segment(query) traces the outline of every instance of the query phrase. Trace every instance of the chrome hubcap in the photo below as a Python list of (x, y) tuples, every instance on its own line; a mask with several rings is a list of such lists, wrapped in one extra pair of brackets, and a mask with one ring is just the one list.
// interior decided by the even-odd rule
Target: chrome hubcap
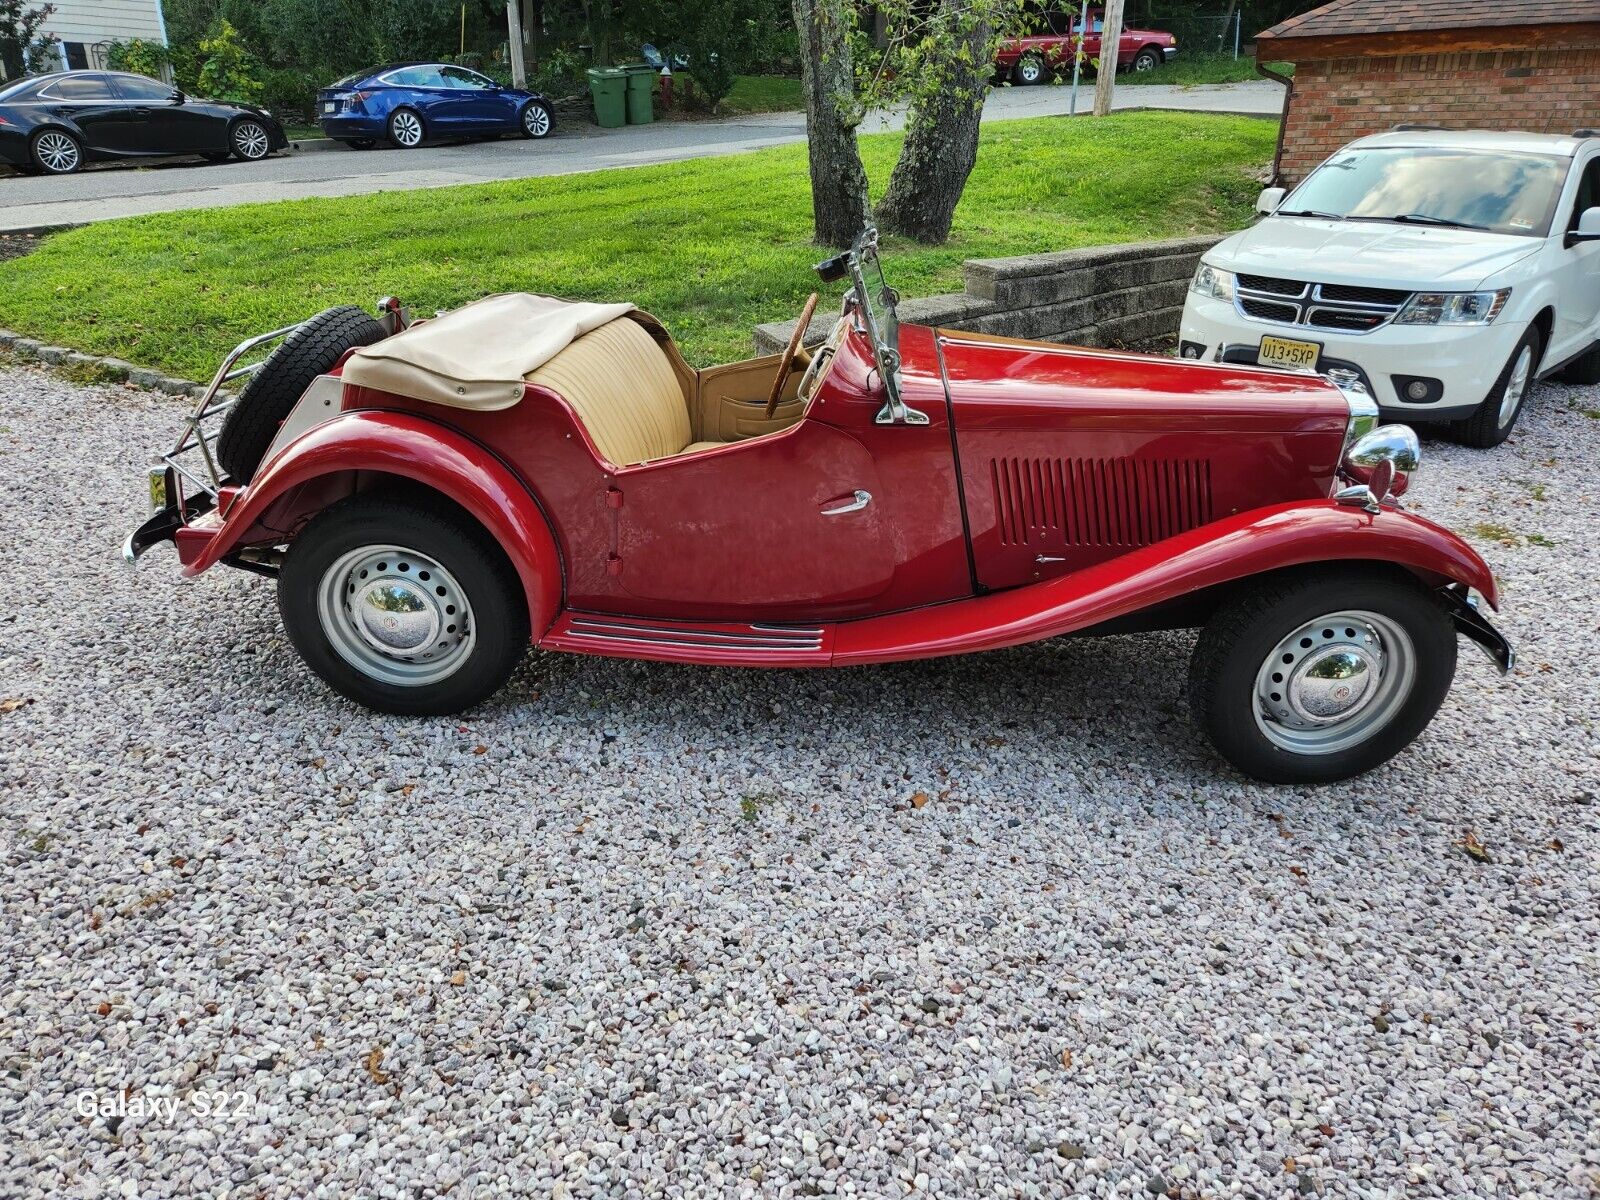
[(527, 131), (536, 136), (541, 136), (549, 131), (550, 123), (549, 114), (539, 105), (535, 104), (529, 106), (525, 113), (524, 124)]
[(457, 671), (475, 646), (475, 631), (468, 597), (453, 576), (436, 560), (407, 548), (390, 545), (362, 546), (343, 555), (325, 572), (318, 588), (318, 616), (332, 647), (344, 660), (370, 678), (396, 686), (418, 686), (438, 682)]
[(1411, 639), (1400, 625), (1383, 615), (1365, 610), (1331, 613), (1304, 624), (1282, 639), (1262, 664), (1256, 678), (1256, 722), (1261, 731), (1275, 746), (1293, 753), (1318, 755), (1335, 753), (1365, 741), (1390, 723), (1408, 697), (1416, 678), (1416, 653)]
[(1146, 56), (1142, 56), (1136, 59), (1134, 66), (1136, 71), (1141, 72), (1151, 71), (1155, 65), (1154, 61)]
[(402, 112), (393, 119), (393, 129), (395, 140), (405, 147), (412, 147), (418, 145), (422, 139), (422, 128), (419, 119), (409, 112)]
[(76, 142), (68, 135), (57, 132), (46, 132), (40, 136), (36, 144), (36, 151), (41, 162), (50, 172), (67, 172), (73, 170), (79, 162), (79, 152)]
[(1026, 61), (1021, 65), (1020, 76), (1025, 83), (1034, 83), (1039, 79), (1042, 72), (1039, 63), (1031, 61)]
[(235, 143), (242, 157), (253, 160), (264, 157), (269, 151), (269, 141), (266, 131), (260, 126), (252, 122), (244, 122), (237, 127), (235, 133)]
[(1532, 348), (1524, 345), (1518, 355), (1507, 383), (1500, 407), (1498, 421), (1501, 428), (1507, 428), (1514, 419), (1527, 388), (1532, 366)]

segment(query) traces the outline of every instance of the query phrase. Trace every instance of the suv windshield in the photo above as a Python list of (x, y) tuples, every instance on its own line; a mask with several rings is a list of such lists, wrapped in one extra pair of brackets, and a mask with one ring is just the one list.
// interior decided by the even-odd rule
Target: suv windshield
[(1514, 235), (1545, 236), (1571, 160), (1557, 156), (1447, 148), (1388, 147), (1346, 150), (1337, 154), (1302, 183), (1277, 211), (1281, 216), (1314, 215), (1359, 220), (1380, 220), (1473, 228)]

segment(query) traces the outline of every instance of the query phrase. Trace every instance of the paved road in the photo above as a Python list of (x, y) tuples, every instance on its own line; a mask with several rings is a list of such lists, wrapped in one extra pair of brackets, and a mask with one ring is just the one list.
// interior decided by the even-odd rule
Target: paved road
[[(671, 123), (611, 130), (571, 125), (543, 143), (516, 139), (402, 151), (387, 149), (293, 153), (252, 164), (200, 164), (187, 159), (132, 169), (98, 170), (67, 178), (35, 178), (0, 174), (0, 231), (93, 221), (154, 212), (226, 206), (242, 203), (416, 189), (535, 176), (575, 173), (733, 153), (804, 140), (804, 118), (799, 113), (777, 113), (718, 121)], [(1277, 84), (1263, 82), (1183, 88), (1161, 85), (1132, 85), (1119, 88), (1116, 105), (1273, 114), (1281, 111), (1283, 91)], [(990, 98), (985, 116), (992, 120), (1066, 114), (1071, 99), (1068, 86), (997, 90)], [(892, 114), (868, 123), (873, 130), (899, 127), (900, 118)], [(1081, 107), (1092, 102), (1092, 90), (1082, 90)]]

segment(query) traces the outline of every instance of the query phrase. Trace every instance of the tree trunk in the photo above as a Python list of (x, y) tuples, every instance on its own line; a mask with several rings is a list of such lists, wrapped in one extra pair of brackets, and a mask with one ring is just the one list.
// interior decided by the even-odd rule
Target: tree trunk
[(969, 0), (945, 0), (945, 7), (959, 33), (948, 41), (947, 58), (933, 69), (937, 79), (914, 100), (910, 109), (906, 141), (877, 214), (880, 229), (927, 244), (940, 244), (948, 238), (955, 210), (977, 157), (981, 115), (993, 69), (989, 25), (976, 19), (966, 28), (964, 18), (970, 21)]
[(856, 139), (856, 118), (848, 107), (854, 91), (854, 79), (841, 0), (791, 0), (799, 42), (807, 123), (809, 160), (816, 242), (833, 247), (848, 246), (869, 220), (867, 181)]

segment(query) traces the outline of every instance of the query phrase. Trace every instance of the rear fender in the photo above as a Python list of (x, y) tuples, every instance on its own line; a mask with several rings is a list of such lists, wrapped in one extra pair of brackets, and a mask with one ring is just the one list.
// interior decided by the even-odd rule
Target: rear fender
[(281, 449), (256, 474), (250, 485), (239, 493), (214, 533), (195, 554), (185, 554), (185, 575), (198, 575), (237, 549), (275, 503), (297, 489), (314, 495), (316, 480), (356, 472), (374, 472), (408, 479), (441, 493), (470, 513), (503, 548), (516, 570), (525, 591), (535, 640), (545, 634), (560, 607), (563, 578), (559, 555), (547, 521), (533, 496), (508, 467), (478, 444), (451, 429), (410, 413), (357, 411), (325, 421)]
[(939, 656), (1002, 648), (1084, 630), (1208, 588), (1291, 567), (1361, 561), (1391, 563), (1409, 570), (1433, 587), (1453, 583), (1477, 590), (1496, 609), (1499, 601), (1492, 572), (1477, 553), (1455, 534), (1412, 514), (1390, 508), (1374, 515), (1330, 501), (1290, 503), (1241, 513), (1055, 579), (974, 599), (837, 625), (832, 662), (840, 665)]

